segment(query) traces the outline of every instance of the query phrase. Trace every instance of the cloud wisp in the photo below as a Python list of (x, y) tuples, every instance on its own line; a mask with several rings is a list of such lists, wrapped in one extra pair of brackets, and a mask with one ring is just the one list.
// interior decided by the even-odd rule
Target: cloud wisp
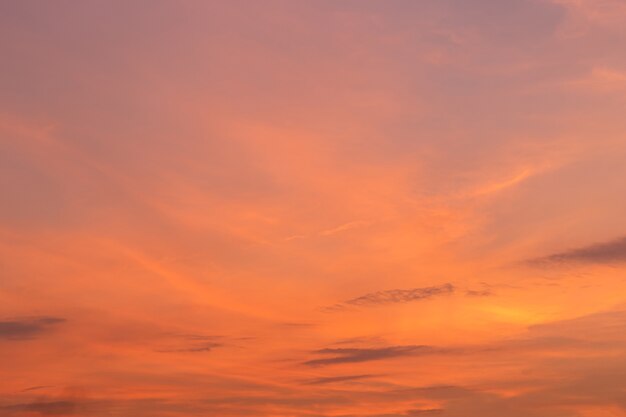
[(22, 415), (25, 413), (43, 416), (65, 416), (74, 415), (78, 408), (78, 404), (73, 401), (47, 401), (45, 402), (38, 402), (12, 405), (0, 407), (0, 412), (6, 413), (10, 416), (16, 415), (17, 416)]
[(626, 262), (626, 237), (622, 237), (617, 239), (606, 242), (598, 243), (587, 246), (565, 251), (542, 257), (530, 260), (529, 263), (532, 265), (559, 264), (572, 263), (607, 264)]
[(387, 305), (401, 303), (405, 303), (424, 300), (438, 296), (453, 294), (456, 288), (450, 282), (442, 285), (409, 289), (397, 289), (373, 292), (331, 306), (326, 309), (328, 311), (335, 311), (344, 309), (348, 307), (371, 307), (383, 305)]
[(425, 354), (433, 353), (433, 347), (422, 345), (407, 345), (405, 346), (391, 346), (379, 348), (327, 348), (318, 350), (314, 352), (316, 355), (329, 356), (319, 359), (315, 359), (304, 362), (305, 365), (312, 366), (322, 366), (339, 364), (365, 362)]
[(66, 319), (54, 317), (39, 317), (37, 318), (33, 318), (19, 319), (7, 321), (0, 321), (0, 340), (20, 340), (33, 339), (46, 332), (54, 326), (66, 321)]
[(188, 335), (183, 338), (182, 343), (178, 342), (175, 346), (158, 349), (155, 351), (162, 353), (197, 353), (210, 352), (215, 348), (225, 346), (221, 341), (222, 337), (218, 336), (192, 335)]

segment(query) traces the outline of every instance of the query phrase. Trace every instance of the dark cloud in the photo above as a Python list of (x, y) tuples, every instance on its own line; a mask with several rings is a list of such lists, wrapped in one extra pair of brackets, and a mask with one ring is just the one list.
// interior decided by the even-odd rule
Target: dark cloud
[(31, 413), (33, 413), (44, 416), (66, 416), (76, 414), (78, 407), (78, 403), (71, 401), (50, 401), (46, 402), (38, 402), (5, 406), (0, 408), (4, 415), (21, 415), (21, 413), (29, 413), (28, 415), (32, 415)]
[(350, 375), (331, 377), (324, 377), (315, 379), (305, 382), (305, 385), (317, 385), (330, 384), (340, 382), (351, 381), (365, 379), (375, 377), (378, 375), (368, 374), (361, 374), (359, 375)]
[(27, 392), (31, 391), (47, 389), (48, 388), (52, 388), (52, 386), (34, 386), (27, 388), (21, 391), (22, 392)]
[(37, 318), (29, 318), (16, 320), (4, 321), (0, 321), (0, 339), (9, 340), (22, 340), (34, 338), (47, 331), (55, 325), (65, 322), (65, 319), (53, 317), (41, 317)]
[(216, 335), (188, 334), (181, 335), (174, 335), (174, 340), (170, 340), (166, 345), (154, 350), (163, 353), (195, 353), (210, 352), (215, 348), (224, 346), (224, 337)]
[(157, 352), (168, 353), (196, 353), (209, 352), (216, 348), (224, 345), (221, 343), (210, 341), (202, 341), (188, 344), (188, 345), (177, 347), (158, 349)]
[(454, 286), (448, 283), (443, 285), (437, 286), (410, 289), (406, 290), (398, 289), (371, 293), (346, 301), (346, 304), (359, 306), (395, 303), (402, 303), (420, 300), (443, 294), (451, 294), (454, 290)]
[(626, 262), (626, 236), (618, 239), (607, 242), (599, 243), (562, 252), (531, 260), (529, 263), (532, 265), (557, 264), (562, 263), (617, 263)]
[(319, 359), (314, 359), (303, 363), (310, 366), (321, 366), (345, 363), (363, 362), (423, 354), (433, 353), (433, 348), (429, 346), (419, 345), (408, 345), (406, 346), (392, 346), (380, 348), (331, 348), (321, 349), (314, 352), (319, 355), (330, 356), (330, 357)]
[(363, 307), (400, 303), (404, 303), (423, 300), (437, 296), (450, 294), (455, 291), (455, 287), (450, 282), (442, 285), (436, 286), (408, 289), (396, 289), (369, 293), (332, 306), (327, 309), (331, 311), (343, 309), (350, 306)]

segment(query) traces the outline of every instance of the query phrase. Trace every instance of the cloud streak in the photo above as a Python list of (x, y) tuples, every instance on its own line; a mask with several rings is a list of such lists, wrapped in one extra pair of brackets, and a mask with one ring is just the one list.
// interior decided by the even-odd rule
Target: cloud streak
[(331, 377), (325, 377), (313, 379), (308, 381), (303, 384), (307, 385), (321, 385), (352, 381), (366, 379), (378, 376), (377, 375), (369, 374), (362, 374), (358, 375), (347, 375)]
[(332, 311), (341, 310), (347, 307), (370, 307), (426, 300), (434, 297), (452, 294), (456, 289), (452, 284), (448, 283), (442, 285), (436, 286), (408, 289), (397, 289), (374, 292), (363, 295), (334, 305), (327, 308), (327, 310)]
[(355, 363), (373, 361), (424, 354), (429, 354), (433, 352), (432, 346), (418, 345), (407, 345), (405, 346), (392, 346), (380, 348), (327, 348), (318, 350), (313, 353), (330, 357), (306, 361), (304, 364), (310, 366), (322, 366), (349, 363)]
[(45, 416), (63, 416), (74, 415), (77, 411), (78, 407), (78, 403), (71, 401), (49, 401), (45, 402), (38, 402), (23, 404), (19, 404), (1, 407), (0, 411), (3, 411), (9, 415), (24, 415), (21, 413), (25, 413)]
[(161, 353), (197, 353), (210, 352), (215, 348), (224, 346), (223, 342), (217, 342), (222, 337), (218, 336), (192, 335), (188, 335), (182, 339), (184, 339), (182, 345), (155, 350)]
[(569, 263), (583, 263), (600, 264), (621, 263), (626, 262), (626, 237), (622, 237), (611, 241), (593, 244), (591, 245), (570, 250), (531, 260), (530, 264), (535, 265)]
[(56, 325), (65, 322), (66, 319), (54, 317), (41, 317), (39, 318), (30, 318), (17, 320), (5, 321), (0, 322), (0, 340), (20, 340), (33, 339), (46, 332)]

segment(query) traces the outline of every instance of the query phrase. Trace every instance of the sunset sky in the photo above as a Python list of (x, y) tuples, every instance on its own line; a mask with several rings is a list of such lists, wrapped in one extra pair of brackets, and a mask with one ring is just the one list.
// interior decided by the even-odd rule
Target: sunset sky
[(626, 417), (626, 1), (615, 0), (0, 0), (0, 417)]

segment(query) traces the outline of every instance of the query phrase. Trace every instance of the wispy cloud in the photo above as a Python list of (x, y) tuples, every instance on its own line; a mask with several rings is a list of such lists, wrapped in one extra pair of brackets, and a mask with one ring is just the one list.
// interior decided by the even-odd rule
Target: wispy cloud
[(348, 231), (354, 229), (370, 226), (371, 222), (360, 220), (356, 220), (328, 229), (322, 230), (318, 232), (313, 234), (309, 234), (297, 235), (291, 236), (285, 239), (287, 241), (310, 238), (313, 237), (325, 237)]
[(0, 321), (0, 339), (11, 340), (21, 340), (34, 338), (47, 331), (55, 325), (65, 322), (66, 319), (54, 317), (40, 317), (38, 318), (30, 318), (5, 321)]
[(369, 225), (370, 223), (362, 220), (359, 220), (346, 223), (331, 229), (321, 231), (319, 234), (321, 236), (328, 236), (332, 235), (349, 230)]
[(183, 337), (182, 342), (178, 342), (172, 347), (157, 349), (156, 352), (167, 353), (196, 353), (209, 352), (216, 348), (225, 345), (219, 341), (223, 338), (220, 336), (190, 335), (188, 335)]
[(330, 377), (325, 377), (313, 379), (305, 382), (305, 385), (321, 385), (342, 382), (360, 380), (375, 377), (378, 375), (368, 374), (360, 374), (358, 375), (349, 375)]
[(33, 386), (22, 390), (21, 392), (28, 392), (32, 391), (41, 390), (49, 388), (52, 388), (52, 386), (47, 385), (45, 386)]
[(352, 363), (372, 361), (401, 357), (432, 353), (434, 347), (422, 345), (407, 345), (405, 346), (391, 346), (379, 348), (327, 348), (318, 350), (313, 353), (318, 355), (329, 356), (324, 358), (311, 360), (304, 362), (305, 365), (314, 366), (321, 366), (346, 363)]
[(437, 296), (451, 294), (455, 291), (455, 287), (450, 282), (442, 285), (436, 286), (408, 289), (397, 289), (381, 291), (366, 294), (326, 308), (331, 311), (336, 310), (340, 310), (348, 306), (365, 307), (399, 303), (404, 303), (423, 300)]
[(17, 404), (8, 406), (0, 407), (0, 411), (6, 413), (10, 416), (15, 415), (23, 415), (23, 413), (46, 416), (50, 415), (57, 416), (64, 416), (73, 415), (77, 412), (78, 404), (73, 401), (47, 401), (45, 402), (38, 402), (22, 404)]
[(532, 265), (552, 264), (567, 263), (617, 263), (626, 262), (626, 237), (622, 237), (608, 242), (598, 243), (587, 246), (561, 252), (547, 256), (533, 259), (528, 262)]

